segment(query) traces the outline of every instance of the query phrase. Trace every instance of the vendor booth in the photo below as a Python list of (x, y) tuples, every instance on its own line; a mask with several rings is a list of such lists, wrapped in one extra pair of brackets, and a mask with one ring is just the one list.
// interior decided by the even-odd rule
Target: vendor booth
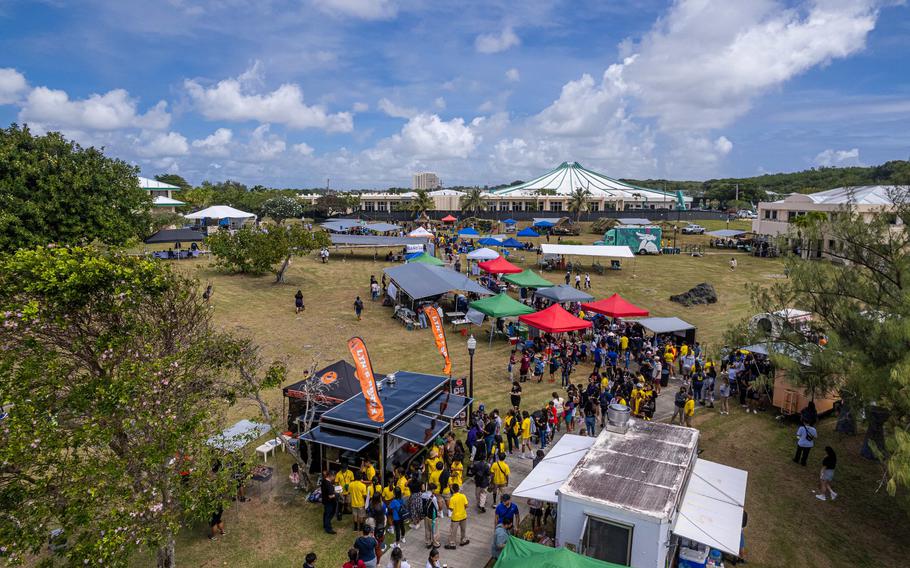
[(378, 465), (377, 470), (383, 482), (395, 466), (405, 467), (428, 446), (451, 429), (453, 420), (467, 408), (472, 399), (450, 393), (450, 381), (449, 377), (402, 371), (398, 371), (377, 382), (379, 398), (384, 410), (384, 420), (378, 423), (368, 416), (364, 395), (360, 392), (323, 413), (316, 427), (302, 435), (301, 439), (320, 447), (319, 459), (323, 468), (332, 469), (343, 461), (357, 466), (362, 458), (368, 458)]
[(622, 568), (620, 565), (599, 560), (581, 555), (564, 548), (555, 548), (527, 541), (511, 536), (496, 562), (492, 568)]
[(651, 317), (635, 320), (634, 322), (655, 336), (672, 336), (675, 343), (679, 344), (684, 342), (692, 346), (695, 342), (696, 330), (695, 326), (676, 317)]
[(231, 229), (238, 229), (248, 222), (255, 220), (256, 216), (252, 213), (245, 212), (229, 206), (221, 205), (216, 205), (188, 214), (184, 215), (184, 217), (191, 220), (198, 221), (201, 226), (206, 227), (209, 232), (216, 231), (220, 228)]
[(483, 296), (492, 295), (492, 292), (459, 272), (443, 267), (417, 263), (411, 263), (384, 269), (392, 284), (388, 287), (387, 294), (392, 297), (396, 304), (406, 304), (413, 305), (418, 300), (439, 297), (449, 292), (456, 291), (471, 293)]
[[(772, 353), (789, 358), (808, 368), (811, 363), (811, 353), (801, 351), (790, 344), (770, 342), (742, 347), (741, 350), (753, 354), (757, 359), (759, 363), (764, 362), (770, 370), (769, 374), (773, 377), (772, 400), (772, 405), (776, 408), (785, 416), (797, 415), (808, 406), (809, 402), (814, 402), (817, 413), (822, 415), (831, 411), (838, 405), (840, 398), (837, 388), (826, 392), (812, 392), (793, 383), (790, 379), (786, 369), (777, 368), (769, 358)], [(814, 344), (809, 348), (822, 349)]]
[(584, 320), (574, 316), (561, 307), (559, 304), (554, 304), (549, 307), (536, 313), (520, 316), (519, 321), (546, 333), (559, 333), (576, 331), (592, 327), (592, 322)]
[(601, 433), (558, 491), (557, 545), (572, 548), (582, 554), (605, 561), (636, 568), (664, 568), (668, 566), (705, 566), (710, 556), (713, 563), (721, 562), (721, 552), (734, 557), (739, 555), (747, 472), (698, 458), (698, 430), (632, 418), (624, 422), (613, 422)]
[[(299, 429), (304, 426), (302, 415), (309, 399), (313, 399), (315, 414), (314, 418), (317, 422), (324, 412), (349, 399), (361, 392), (361, 387), (353, 366), (346, 361), (340, 360), (315, 372), (313, 376), (284, 387), (283, 394), (288, 404), (288, 430), (299, 434)], [(383, 379), (385, 375), (375, 374), (377, 380)]]
[(535, 296), (547, 299), (557, 304), (576, 302), (590, 302), (595, 298), (587, 293), (568, 285), (557, 285), (539, 290), (535, 292)]
[(504, 276), (503, 280), (520, 288), (525, 288), (536, 289), (554, 287), (553, 283), (545, 279), (530, 269), (526, 269), (520, 273), (508, 275)]
[(514, 299), (506, 293), (500, 293), (500, 294), (469, 303), (470, 308), (492, 318), (490, 334), (490, 344), (492, 344), (493, 336), (498, 327), (500, 332), (506, 331), (501, 326), (501, 322), (502, 318), (513, 317), (535, 313), (534, 309)]
[(613, 318), (644, 317), (649, 315), (648, 311), (633, 304), (624, 299), (618, 294), (614, 294), (606, 299), (591, 303), (586, 303), (582, 304), (582, 309), (586, 312), (593, 312)]

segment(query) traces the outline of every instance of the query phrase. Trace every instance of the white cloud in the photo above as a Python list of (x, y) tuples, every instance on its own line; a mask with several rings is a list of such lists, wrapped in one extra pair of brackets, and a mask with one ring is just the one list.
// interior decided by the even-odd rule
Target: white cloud
[(253, 131), (248, 146), (248, 158), (263, 160), (271, 160), (276, 158), (284, 152), (286, 148), (286, 143), (279, 135), (270, 134), (270, 124), (262, 124)]
[(568, 136), (591, 135), (602, 131), (606, 123), (613, 119), (623, 119), (626, 111), (623, 96), (627, 88), (622, 78), (622, 65), (614, 64), (605, 71), (599, 85), (590, 75), (585, 74), (579, 79), (565, 84), (562, 88), (559, 98), (537, 115), (535, 119), (544, 133)]
[(171, 118), (165, 101), (161, 101), (142, 115), (137, 110), (137, 103), (125, 89), (115, 89), (102, 95), (94, 94), (83, 100), (70, 100), (66, 91), (50, 89), (46, 87), (37, 87), (29, 93), (19, 113), (19, 119), (23, 122), (38, 123), (44, 128), (111, 130), (127, 128), (138, 128), (159, 130), (168, 128)]
[(495, 104), (490, 100), (486, 100), (479, 105), (477, 110), (480, 112), (485, 113), (491, 112), (495, 107)]
[(480, 142), (480, 137), (474, 132), (482, 123), (482, 119), (476, 119), (467, 125), (462, 118), (455, 118), (444, 122), (438, 115), (422, 113), (411, 118), (402, 128), (400, 132), (379, 142), (376, 146), (364, 152), (365, 156), (372, 161), (398, 165), (410, 159), (417, 158), (431, 161), (455, 158), (466, 159)]
[(500, 34), (483, 34), (476, 37), (475, 42), (475, 48), (478, 52), (489, 54), (501, 52), (521, 44), (520, 38), (515, 33), (512, 27), (508, 26), (502, 30)]
[(389, 19), (393, 17), (397, 14), (397, 6), (395, 2), (391, 0), (317, 0), (314, 4), (320, 9), (326, 12), (333, 14), (353, 17), (366, 20), (378, 20)]
[(411, 118), (417, 115), (419, 113), (416, 109), (398, 105), (386, 98), (381, 98), (377, 104), (378, 108), (388, 116), (396, 118)]
[(292, 149), (298, 154), (302, 156), (311, 156), (314, 152), (314, 148), (305, 143), (301, 142), (292, 146)]
[(843, 150), (827, 149), (819, 153), (815, 158), (814, 163), (819, 166), (825, 167), (848, 166), (852, 166), (861, 165), (858, 148), (854, 148), (847, 150)]
[(714, 147), (716, 151), (720, 154), (725, 155), (729, 154), (733, 148), (733, 143), (728, 139), (724, 136), (719, 136), (714, 142)]
[(11, 68), (0, 68), (0, 105), (10, 104), (18, 102), (27, 88), (27, 83), (25, 77), (15, 69)]
[(352, 110), (355, 112), (365, 112), (369, 110), (369, 104), (368, 104), (364, 102), (355, 102), (353, 105)]
[(505, 77), (508, 81), (512, 82), (516, 82), (520, 81), (520, 71), (516, 68), (509, 68), (505, 73)]
[(287, 83), (282, 85), (275, 90), (264, 94), (248, 94), (249, 73), (253, 70), (257, 70), (258, 61), (252, 68), (237, 78), (224, 79), (208, 89), (195, 80), (185, 80), (184, 85), (200, 112), (207, 118), (213, 120), (230, 120), (237, 121), (254, 120), (264, 123), (280, 123), (295, 129), (317, 128), (332, 132), (350, 132), (353, 128), (352, 113), (346, 112), (331, 114), (321, 105), (305, 105), (302, 91), (297, 84)]
[(192, 147), (198, 149), (202, 155), (212, 157), (225, 157), (229, 155), (230, 151), (229, 146), (232, 141), (233, 135), (232, 131), (227, 128), (218, 128), (214, 133), (202, 139), (197, 139), (192, 142)]
[(145, 158), (158, 158), (183, 156), (189, 151), (189, 145), (186, 138), (181, 134), (174, 132), (143, 132), (136, 140), (136, 154)]
[(443, 110), (446, 108), (447, 104), (445, 98), (440, 96), (441, 97), (437, 97), (434, 101), (434, 107), (439, 110)]
[(681, 130), (689, 128), (710, 129), (726, 126), (750, 109), (753, 99), (812, 68), (849, 55), (863, 48), (878, 16), (874, 0), (811, 0), (792, 10), (775, 0), (753, 0), (749, 2), (730, 2), (726, 0), (679, 0), (637, 45), (626, 44), (626, 48), (637, 53), (635, 59), (624, 66), (623, 77), (643, 104), (642, 114), (657, 117), (662, 128)]

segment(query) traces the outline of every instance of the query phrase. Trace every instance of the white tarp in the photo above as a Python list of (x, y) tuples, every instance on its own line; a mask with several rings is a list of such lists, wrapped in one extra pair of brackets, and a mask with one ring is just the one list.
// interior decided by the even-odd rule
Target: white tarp
[(254, 214), (242, 211), (229, 206), (217, 205), (189, 214), (183, 216), (190, 219), (201, 219), (205, 218), (218, 219), (222, 219), (226, 218), (233, 219), (238, 219), (255, 218)]
[(706, 460), (697, 459), (672, 530), (677, 535), (729, 553), (738, 557), (748, 472)]
[(556, 491), (563, 485), (579, 461), (583, 458), (597, 438), (569, 434), (565, 434), (551, 449), (545, 457), (528, 475), (512, 493), (512, 498), (532, 498), (547, 502), (556, 503), (557, 499)]
[(489, 248), (481, 248), (472, 251), (467, 254), (467, 258), (473, 260), (479, 260), (483, 261), (496, 259), (501, 255), (493, 250)]
[(616, 258), (634, 258), (634, 255), (628, 246), (581, 245), (573, 245), (551, 244), (543, 243), (541, 249), (543, 254), (567, 255)]

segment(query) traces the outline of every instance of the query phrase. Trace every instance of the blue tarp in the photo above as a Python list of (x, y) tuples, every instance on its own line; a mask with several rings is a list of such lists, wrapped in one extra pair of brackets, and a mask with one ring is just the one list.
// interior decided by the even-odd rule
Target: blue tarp
[(529, 227), (518, 232), (516, 236), (525, 237), (539, 237), (540, 235), (535, 231)]
[(503, 241), (501, 246), (511, 248), (524, 248), (524, 244), (519, 241), (511, 237)]
[(490, 237), (486, 237), (478, 240), (478, 244), (489, 247), (490, 246), (502, 246), (502, 242), (496, 239)]
[(468, 227), (461, 229), (458, 233), (458, 235), (463, 236), (479, 236), (479, 234), (475, 229), (470, 227)]

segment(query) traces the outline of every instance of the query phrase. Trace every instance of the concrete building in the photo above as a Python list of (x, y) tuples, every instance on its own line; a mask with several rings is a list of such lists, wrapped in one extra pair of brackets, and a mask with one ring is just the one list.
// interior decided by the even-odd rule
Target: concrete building
[(174, 193), (182, 190), (179, 187), (148, 178), (138, 177), (140, 187), (149, 193), (153, 198), (153, 213), (176, 213), (176, 207), (184, 205), (185, 203), (174, 198)]
[(441, 182), (437, 174), (429, 172), (420, 173), (414, 174), (413, 179), (412, 188), (416, 190), (434, 190), (441, 187)]
[[(360, 194), (360, 207), (363, 212), (388, 212), (406, 208), (412, 199), (417, 196), (417, 192), (393, 193), (378, 192)], [(464, 192), (446, 189), (441, 189), (433, 191), (429, 191), (428, 195), (434, 202), (433, 210), (450, 211), (460, 209), (460, 200)]]
[[(893, 196), (899, 193), (906, 194), (907, 188), (877, 185), (873, 186), (844, 187), (808, 194), (793, 193), (783, 199), (772, 202), (759, 202), (757, 210), (757, 218), (752, 221), (752, 230), (755, 234), (776, 237), (786, 235), (790, 232), (793, 221), (809, 212), (825, 213), (829, 217), (848, 207), (868, 221), (876, 213), (893, 208)], [(839, 246), (835, 239), (825, 237), (810, 244), (805, 254), (808, 258), (831, 258), (831, 252)], [(900, 223), (900, 219), (895, 219), (895, 226)], [(796, 242), (791, 242), (791, 246), (796, 246)]]

